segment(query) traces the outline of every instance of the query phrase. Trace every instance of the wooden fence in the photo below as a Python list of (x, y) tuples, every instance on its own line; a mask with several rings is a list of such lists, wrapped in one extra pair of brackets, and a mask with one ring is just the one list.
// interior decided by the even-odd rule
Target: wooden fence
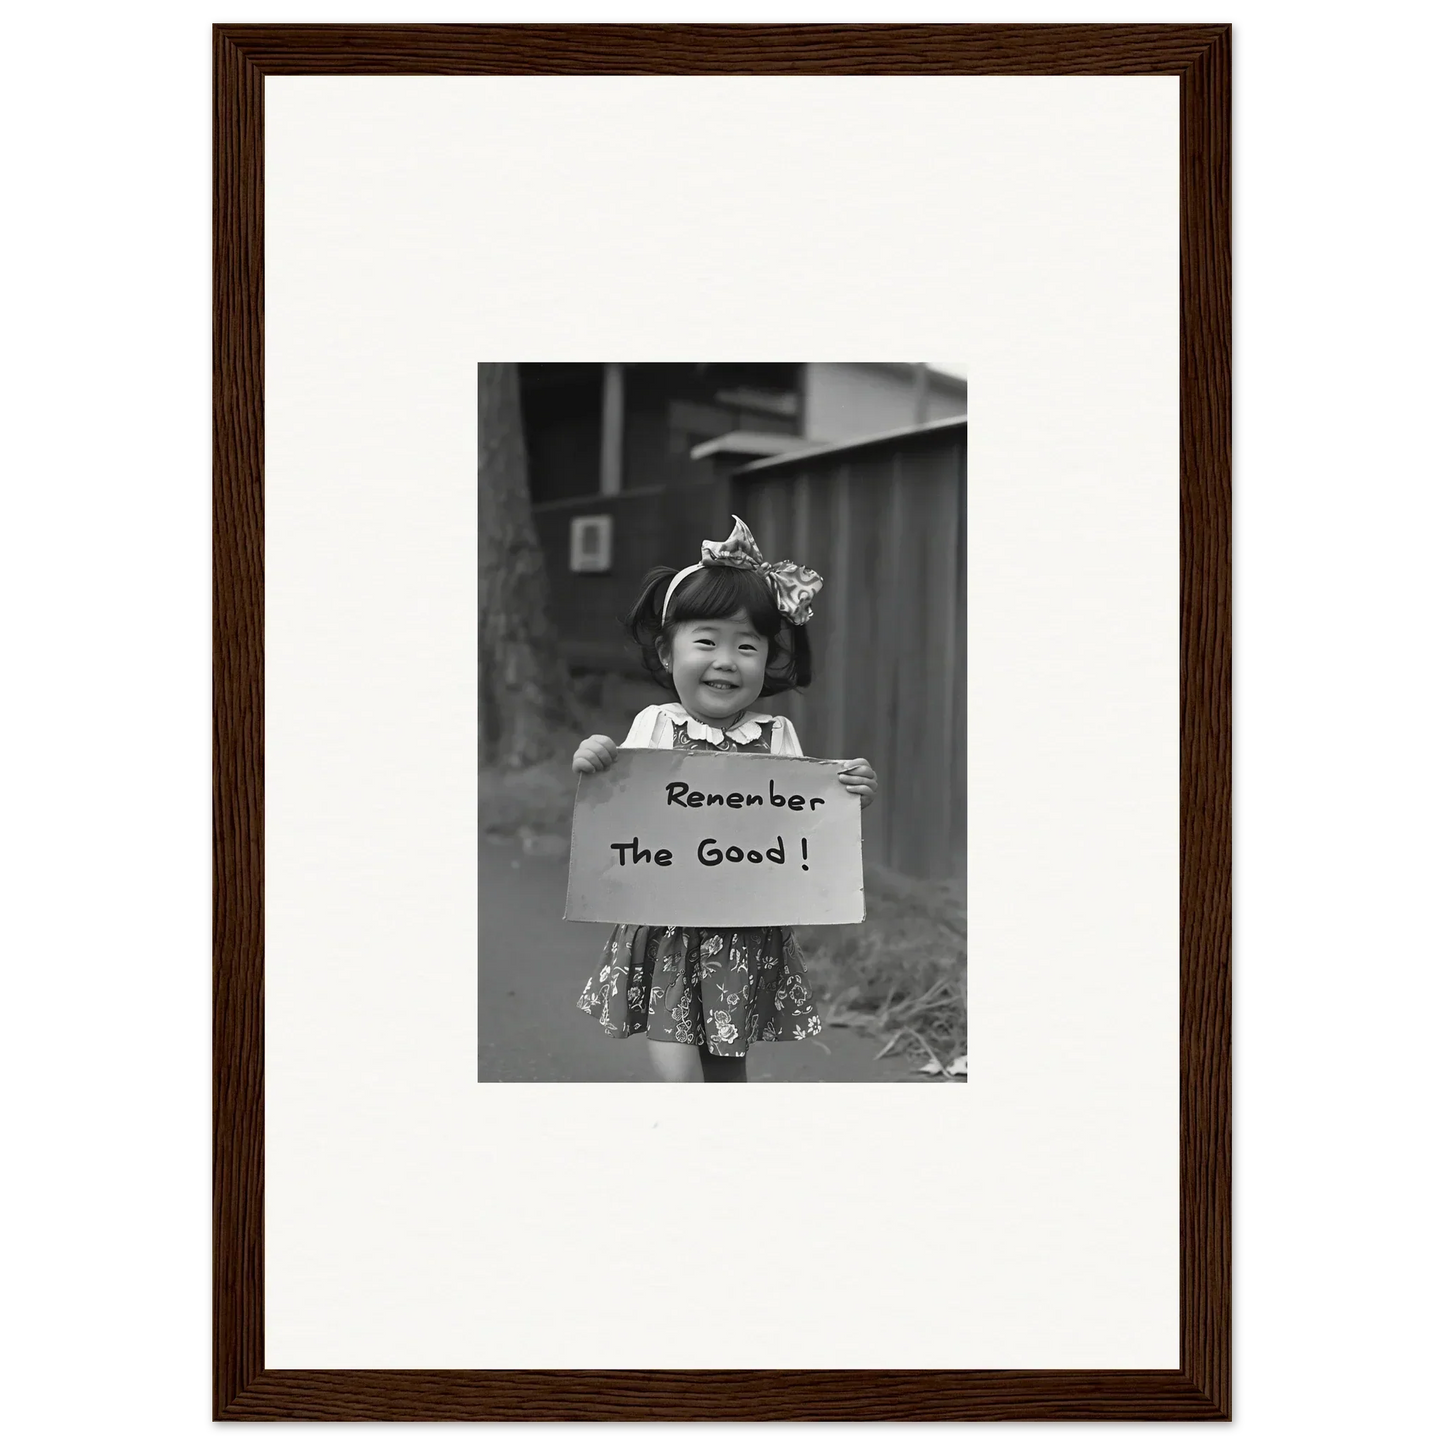
[(958, 419), (819, 451), (755, 462), (732, 473), (732, 508), (750, 525), (767, 559), (790, 558), (819, 570), (825, 581), (810, 629), (816, 680), (807, 692), (766, 703), (793, 718), (808, 755), (869, 758), (880, 777), (880, 797), (864, 815), (864, 856), (917, 878), (964, 878), (967, 789), (966, 758), (966, 420)]

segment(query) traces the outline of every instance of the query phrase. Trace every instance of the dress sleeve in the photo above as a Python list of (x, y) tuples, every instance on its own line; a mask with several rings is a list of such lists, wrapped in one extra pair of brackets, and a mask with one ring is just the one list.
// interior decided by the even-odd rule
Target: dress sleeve
[(804, 757), (800, 741), (792, 723), (787, 717), (776, 716), (773, 721), (771, 751), (773, 755), (788, 757)]
[(624, 748), (649, 748), (655, 746), (654, 737), (661, 706), (653, 705), (645, 708), (637, 714), (626, 737), (620, 745)]

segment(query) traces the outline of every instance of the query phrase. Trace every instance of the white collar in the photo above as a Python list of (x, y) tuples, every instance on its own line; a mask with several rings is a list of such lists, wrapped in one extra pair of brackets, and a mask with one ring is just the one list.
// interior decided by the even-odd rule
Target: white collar
[[(725, 735), (723, 729), (698, 721), (679, 703), (660, 704), (660, 710), (669, 716), (673, 721), (686, 724), (688, 736), (695, 740), (704, 740), (716, 746), (721, 745)], [(726, 731), (726, 737), (739, 744), (751, 743), (761, 735), (764, 724), (773, 722), (772, 716), (748, 711), (740, 721)]]

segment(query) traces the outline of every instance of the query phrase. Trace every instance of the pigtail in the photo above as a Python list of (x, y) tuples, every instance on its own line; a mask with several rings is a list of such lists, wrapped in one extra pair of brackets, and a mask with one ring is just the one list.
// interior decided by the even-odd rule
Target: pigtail
[(806, 624), (793, 624), (785, 622), (776, 641), (777, 657), (770, 660), (761, 696), (769, 696), (788, 691), (805, 689), (812, 682), (812, 667), (811, 646)]
[(644, 576), (641, 592), (623, 621), (628, 633), (639, 646), (642, 665), (652, 680), (666, 691), (676, 694), (670, 675), (662, 664), (658, 649), (663, 634), (662, 607), (668, 585), (679, 569), (657, 565)]
[(776, 635), (770, 639), (770, 651), (763, 685), (760, 696), (767, 697), (807, 687), (812, 679), (811, 647), (806, 625), (796, 625), (783, 620)]

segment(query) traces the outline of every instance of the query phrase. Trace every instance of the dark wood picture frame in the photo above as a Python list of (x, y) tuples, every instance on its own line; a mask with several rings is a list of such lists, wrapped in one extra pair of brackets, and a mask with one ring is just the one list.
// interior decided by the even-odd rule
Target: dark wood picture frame
[[(214, 1418), (230, 1420), (1221, 1420), (1230, 1418), (1230, 30), (1227, 25), (217, 25), (214, 29)], [(263, 1366), (263, 76), (296, 74), (1044, 74), (1177, 76), (1180, 82), (1180, 1368), (1175, 1370), (266, 1370)]]

